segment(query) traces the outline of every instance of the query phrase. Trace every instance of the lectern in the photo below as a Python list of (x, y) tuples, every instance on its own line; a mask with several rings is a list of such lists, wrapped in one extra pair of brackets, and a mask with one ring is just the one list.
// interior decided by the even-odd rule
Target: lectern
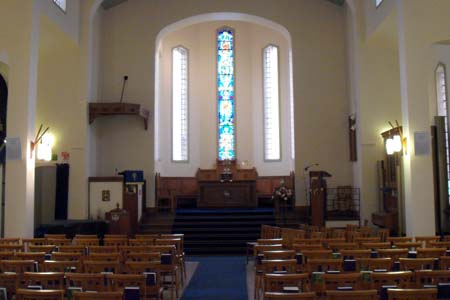
[(131, 230), (131, 222), (129, 213), (125, 210), (119, 208), (119, 204), (117, 204), (117, 208), (110, 211), (111, 212), (106, 212), (105, 216), (109, 223), (108, 233), (111, 234), (129, 234)]
[(326, 203), (327, 197), (327, 186), (325, 178), (332, 175), (325, 171), (312, 171), (309, 173), (310, 177), (310, 197), (311, 201), (310, 205), (311, 213), (311, 225), (316, 226), (324, 226), (325, 222)]

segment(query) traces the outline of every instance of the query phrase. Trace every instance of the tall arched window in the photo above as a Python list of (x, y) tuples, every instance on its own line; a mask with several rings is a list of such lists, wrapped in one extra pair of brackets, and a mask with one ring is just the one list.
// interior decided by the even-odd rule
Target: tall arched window
[[(437, 112), (439, 116), (445, 116), (445, 132), (446, 146), (447, 168), (447, 175), (450, 180), (450, 159), (449, 151), (448, 128), (448, 112), (447, 105), (448, 107), (447, 98), (447, 92), (446, 73), (446, 69), (444, 64), (440, 63), (436, 68), (435, 73), (436, 88), (437, 104)], [(449, 180), (449, 189), (448, 193), (450, 196), (450, 182)]]
[(189, 146), (188, 133), (188, 50), (181, 46), (173, 49), (172, 52), (172, 161), (188, 161), (188, 150)]
[(280, 110), (279, 87), (279, 78), (278, 47), (273, 45), (269, 45), (263, 49), (263, 81), (264, 103), (263, 107), (264, 109), (264, 159), (269, 161), (272, 160), (281, 160), (280, 125)]
[(235, 94), (234, 83), (235, 79), (234, 72), (234, 30), (229, 28), (222, 28), (217, 31), (217, 86), (218, 108), (218, 160), (233, 160), (236, 158), (235, 147)]

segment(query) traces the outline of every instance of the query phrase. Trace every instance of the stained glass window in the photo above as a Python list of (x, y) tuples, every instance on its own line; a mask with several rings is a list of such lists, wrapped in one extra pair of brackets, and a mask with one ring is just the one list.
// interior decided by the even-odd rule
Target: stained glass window
[(181, 47), (177, 47), (172, 50), (172, 161), (188, 161), (188, 62), (188, 54), (187, 49)]
[(277, 46), (269, 45), (263, 50), (263, 64), (264, 106), (263, 104), (264, 112), (264, 160), (281, 160), (280, 131), (280, 120), (279, 97), (279, 81), (278, 50)]
[(234, 31), (229, 28), (223, 28), (218, 30), (217, 35), (217, 80), (218, 90), (217, 94), (218, 100), (218, 160), (235, 160), (235, 96), (234, 83), (235, 79), (234, 72)]
[(437, 105), (437, 111), (439, 116), (444, 116), (445, 122), (445, 134), (446, 146), (447, 168), (447, 175), (449, 179), (448, 186), (449, 202), (450, 200), (450, 155), (448, 133), (448, 112), (447, 105), (448, 107), (447, 96), (447, 88), (445, 67), (443, 64), (439, 64), (436, 69), (435, 74), (436, 85)]
[(65, 12), (66, 12), (66, 0), (53, 0), (54, 3), (61, 9)]

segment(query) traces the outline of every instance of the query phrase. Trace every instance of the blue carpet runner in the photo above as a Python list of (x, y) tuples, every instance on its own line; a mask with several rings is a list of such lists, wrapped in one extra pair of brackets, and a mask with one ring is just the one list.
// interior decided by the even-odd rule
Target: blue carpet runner
[(246, 281), (246, 271), (245, 256), (195, 256), (187, 260), (192, 261), (198, 261), (199, 265), (182, 296), (182, 300), (248, 300)]

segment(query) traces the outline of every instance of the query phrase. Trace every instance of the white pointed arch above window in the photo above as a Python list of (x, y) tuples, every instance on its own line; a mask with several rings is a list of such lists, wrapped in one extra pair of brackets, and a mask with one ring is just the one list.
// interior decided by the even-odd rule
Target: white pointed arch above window
[(67, 9), (66, 4), (66, 0), (52, 0), (62, 11), (66, 12)]
[(277, 161), (281, 159), (281, 149), (280, 108), (279, 85), (279, 48), (274, 45), (268, 45), (263, 50), (263, 97), (264, 139), (264, 159), (267, 161)]
[(175, 162), (184, 162), (188, 161), (189, 136), (188, 135), (188, 50), (181, 46), (179, 46), (172, 49), (172, 160)]

